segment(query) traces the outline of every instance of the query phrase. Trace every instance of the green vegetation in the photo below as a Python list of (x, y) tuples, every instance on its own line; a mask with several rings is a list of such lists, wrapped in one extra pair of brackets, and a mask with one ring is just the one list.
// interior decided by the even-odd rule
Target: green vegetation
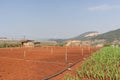
[(103, 47), (109, 47), (113, 44), (107, 43), (103, 45), (105, 46)]
[(99, 51), (95, 53), (88, 59), (82, 64), (81, 68), (76, 71), (77, 76), (73, 77), (74, 76), (65, 76), (65, 80), (77, 80), (77, 79), (74, 78), (78, 78), (78, 80), (83, 80), (81, 79), (86, 78), (93, 80), (120, 80), (120, 47), (106, 47), (104, 48)]
[(66, 42), (60, 42), (56, 45), (61, 46), (65, 46), (66, 44)]
[(80, 80), (77, 76), (67, 75), (63, 77), (65, 78), (63, 79), (68, 80)]
[(13, 47), (20, 47), (21, 45), (21, 43), (17, 42), (12, 43), (12, 42), (7, 43), (9, 42), (4, 43), (6, 42), (2, 43), (0, 43), (0, 48), (4, 48)]

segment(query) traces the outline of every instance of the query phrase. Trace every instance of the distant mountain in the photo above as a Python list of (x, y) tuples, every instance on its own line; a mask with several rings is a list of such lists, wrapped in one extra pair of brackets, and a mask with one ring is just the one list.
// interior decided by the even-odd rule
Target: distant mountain
[(100, 34), (98, 33), (100, 32), (94, 31), (90, 31), (92, 32), (86, 32), (78, 36), (72, 38), (64, 39), (51, 39), (49, 40), (54, 41), (61, 42), (71, 40), (83, 40), (81, 41), (86, 40), (90, 40), (94, 37)]
[(87, 32), (75, 37), (68, 39), (69, 40), (83, 40), (81, 41), (86, 40), (90, 40), (94, 37), (100, 34), (99, 32), (95, 31), (90, 31), (92, 32)]
[(93, 38), (93, 40), (97, 39), (95, 40), (103, 39), (107, 41), (107, 42), (111, 42), (115, 40), (120, 40), (120, 29), (115, 30), (111, 31), (110, 31), (99, 35)]
[(65, 43), (65, 41), (72, 40), (78, 40), (83, 41), (87, 41), (91, 42), (92, 40), (92, 44), (99, 44), (97, 43), (102, 44), (103, 43), (104, 44), (108, 43), (113, 44), (120, 44), (120, 29), (115, 30), (111, 31), (101, 34), (99, 32), (95, 31), (87, 32), (75, 37), (67, 39), (50, 39), (53, 41), (57, 41), (58, 43), (62, 43), (60, 42)]

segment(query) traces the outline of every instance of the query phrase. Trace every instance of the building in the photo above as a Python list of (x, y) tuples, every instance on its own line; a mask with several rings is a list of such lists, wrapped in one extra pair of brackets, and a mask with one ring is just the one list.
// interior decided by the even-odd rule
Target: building
[(73, 40), (71, 41), (67, 41), (66, 47), (67, 46), (80, 46), (81, 45), (81, 41), (77, 40)]
[(22, 40), (21, 43), (23, 47), (34, 47), (34, 40)]

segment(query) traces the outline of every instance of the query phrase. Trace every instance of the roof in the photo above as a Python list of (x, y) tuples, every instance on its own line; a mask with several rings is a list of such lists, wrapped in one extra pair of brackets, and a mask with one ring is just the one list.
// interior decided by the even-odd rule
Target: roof
[(21, 40), (20, 42), (24, 43), (29, 42), (34, 42), (34, 40)]

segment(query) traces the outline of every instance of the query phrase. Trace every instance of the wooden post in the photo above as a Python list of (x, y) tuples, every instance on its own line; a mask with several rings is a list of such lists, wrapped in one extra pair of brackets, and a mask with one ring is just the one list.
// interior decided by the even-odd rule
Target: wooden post
[(83, 55), (83, 47), (82, 49), (82, 57)]
[(51, 54), (53, 54), (53, 47), (51, 47)]
[(89, 53), (91, 53), (91, 47), (89, 45)]
[(10, 51), (13, 51), (13, 48), (11, 46)]
[(24, 49), (24, 59), (26, 59), (26, 51)]
[(67, 47), (65, 47), (65, 63), (68, 63), (68, 54)]

